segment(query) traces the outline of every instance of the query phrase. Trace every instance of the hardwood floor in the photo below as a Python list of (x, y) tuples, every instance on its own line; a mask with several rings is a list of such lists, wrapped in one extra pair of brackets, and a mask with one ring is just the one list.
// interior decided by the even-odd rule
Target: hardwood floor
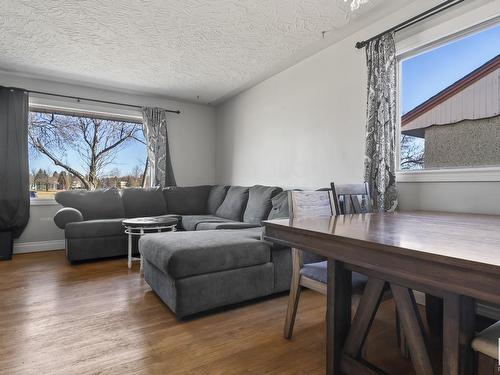
[[(126, 258), (88, 263), (72, 266), (67, 262), (62, 251), (49, 252), (16, 255), (12, 261), (0, 262), (0, 374), (237, 374), (324, 374), (325, 358), (325, 297), (311, 291), (304, 291), (300, 303), (292, 341), (287, 341), (282, 336), (288, 296), (269, 299), (179, 322), (139, 275), (138, 262), (131, 270), (127, 269)], [(367, 359), (394, 374), (412, 373), (410, 362), (399, 355), (394, 326), (394, 307), (391, 301), (386, 301), (382, 305), (369, 336), (366, 351)]]

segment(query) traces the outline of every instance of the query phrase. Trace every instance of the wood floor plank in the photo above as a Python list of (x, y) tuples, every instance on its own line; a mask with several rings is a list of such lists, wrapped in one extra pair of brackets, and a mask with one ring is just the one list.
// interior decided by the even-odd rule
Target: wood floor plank
[[(325, 296), (306, 290), (301, 298), (293, 340), (283, 339), (282, 332), (288, 297), (284, 295), (201, 316), (190, 320), (178, 322), (170, 311), (151, 290), (140, 276), (138, 264), (128, 271), (125, 258), (71, 265), (67, 262), (62, 251), (15, 255), (12, 261), (0, 262), (0, 374), (65, 374), (321, 374), (325, 373)], [(410, 362), (399, 356), (393, 322), (394, 316), (392, 301), (383, 302), (367, 341), (367, 358), (376, 365), (397, 374), (412, 373)]]

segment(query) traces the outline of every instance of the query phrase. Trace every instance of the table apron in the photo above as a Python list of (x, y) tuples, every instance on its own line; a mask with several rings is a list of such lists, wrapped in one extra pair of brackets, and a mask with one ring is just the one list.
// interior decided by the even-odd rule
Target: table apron
[(356, 244), (352, 244), (306, 233), (299, 233), (275, 227), (265, 227), (264, 240), (312, 252), (327, 258), (344, 262), (348, 269), (355, 271), (393, 283), (441, 297), (449, 293), (458, 294), (493, 303), (500, 303), (500, 274), (469, 269), (451, 264), (446, 264), (430, 260), (393, 253), (383, 249), (377, 249), (377, 244), (371, 243), (366, 247)]

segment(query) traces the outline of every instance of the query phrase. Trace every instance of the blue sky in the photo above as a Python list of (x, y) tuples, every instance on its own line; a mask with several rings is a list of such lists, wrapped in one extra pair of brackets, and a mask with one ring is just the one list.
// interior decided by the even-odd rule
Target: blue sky
[(417, 106), (486, 62), (500, 53), (500, 26), (496, 26), (469, 36), (422, 54), (406, 60), (402, 64), (402, 110), (403, 114)]

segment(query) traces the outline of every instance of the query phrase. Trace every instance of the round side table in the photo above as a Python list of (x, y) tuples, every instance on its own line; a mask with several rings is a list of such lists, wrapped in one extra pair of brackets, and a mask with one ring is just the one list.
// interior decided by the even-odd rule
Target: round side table
[(126, 219), (122, 221), (122, 224), (125, 228), (125, 232), (128, 236), (128, 268), (130, 269), (132, 265), (132, 261), (140, 261), (140, 271), (142, 274), (143, 266), (142, 254), (138, 257), (132, 257), (132, 240), (133, 236), (137, 236), (141, 237), (145, 234), (166, 231), (176, 231), (176, 226), (178, 223), (178, 218), (173, 216), (165, 215), (167, 216), (147, 217)]

